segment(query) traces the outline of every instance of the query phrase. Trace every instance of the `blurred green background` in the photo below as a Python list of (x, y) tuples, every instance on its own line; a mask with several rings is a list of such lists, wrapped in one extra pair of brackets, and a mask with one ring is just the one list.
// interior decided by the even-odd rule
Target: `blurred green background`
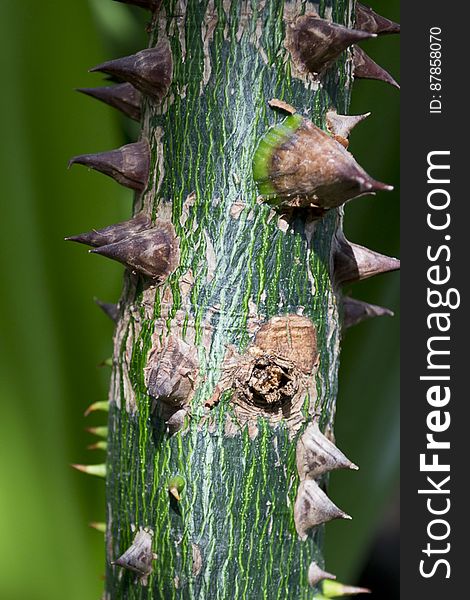
[[(67, 171), (67, 159), (73, 155), (110, 149), (136, 137), (135, 127), (105, 106), (73, 91), (75, 87), (90, 87), (101, 83), (99, 75), (86, 73), (88, 68), (109, 58), (132, 52), (146, 46), (145, 14), (110, 0), (1, 0), (0, 7), (2, 92), (0, 97), (3, 228), (0, 240), (0, 257), (2, 267), (0, 361), (0, 598), (6, 600), (96, 600), (101, 596), (104, 553), (102, 535), (87, 527), (87, 523), (104, 519), (104, 482), (79, 474), (68, 467), (71, 462), (101, 462), (101, 452), (85, 450), (95, 440), (83, 427), (104, 423), (104, 415), (82, 416), (89, 403), (106, 398), (110, 370), (96, 366), (111, 353), (113, 326), (94, 305), (93, 296), (114, 302), (119, 297), (123, 270), (99, 257), (89, 256), (84, 248), (63, 243), (64, 236), (128, 218), (132, 195), (101, 175), (78, 168)], [(331, 478), (331, 496), (355, 518), (350, 524), (334, 523), (327, 529), (328, 569), (353, 582), (366, 561), (374, 539), (397, 500), (398, 450), (398, 321), (386, 318), (361, 325), (346, 334), (342, 361), (336, 435), (341, 448), (362, 467), (359, 473), (338, 473)], [(396, 185), (395, 193), (353, 202), (346, 209), (345, 228), (349, 239), (391, 255), (399, 255), (399, 120), (399, 92), (379, 82), (362, 81), (355, 83), (351, 111), (374, 113), (352, 136), (350, 148), (360, 163), (376, 178)], [(391, 307), (398, 314), (398, 274), (391, 274), (353, 286), (354, 297)], [(367, 44), (370, 54), (398, 78), (399, 39), (392, 35)], [(373, 0), (374, 9), (398, 20), (399, 1)]]

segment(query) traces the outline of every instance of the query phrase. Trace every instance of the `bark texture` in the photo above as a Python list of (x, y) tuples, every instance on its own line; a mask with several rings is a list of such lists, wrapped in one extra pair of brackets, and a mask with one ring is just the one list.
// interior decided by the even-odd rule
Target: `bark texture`
[[(157, 17), (151, 20), (150, 47), (168, 43), (172, 57), (172, 80), (161, 105), (145, 96), (142, 104), (143, 136), (150, 144), (150, 176), (144, 192), (137, 194), (133, 213), (143, 212), (158, 224), (172, 223), (177, 239), (177, 264), (160, 284), (135, 272), (127, 274), (117, 322), (110, 401), (107, 471), (107, 552), (106, 599), (304, 599), (313, 597), (307, 574), (312, 561), (322, 564), (323, 525), (315, 529), (301, 542), (294, 521), (294, 506), (300, 481), (296, 463), (296, 443), (315, 414), (323, 431), (331, 434), (335, 405), (340, 334), (339, 298), (332, 285), (333, 242), (341, 221), (341, 209), (331, 209), (319, 219), (308, 210), (275, 211), (259, 198), (251, 166), (257, 145), (270, 126), (281, 122), (286, 114), (267, 105), (272, 98), (283, 100), (324, 129), (327, 110), (348, 111), (351, 55), (347, 52), (323, 75), (320, 84), (293, 64), (285, 42), (289, 20), (314, 10), (334, 22), (351, 25), (350, 4), (345, 0), (328, 3), (275, 0), (163, 0)], [(138, 532), (141, 572), (111, 564), (131, 546)], [(152, 562), (149, 547), (157, 555)]]

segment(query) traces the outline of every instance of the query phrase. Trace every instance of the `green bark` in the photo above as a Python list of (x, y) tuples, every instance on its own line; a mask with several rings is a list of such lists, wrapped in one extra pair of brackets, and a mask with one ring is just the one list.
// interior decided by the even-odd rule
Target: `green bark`
[[(294, 526), (293, 508), (299, 480), (295, 460), (296, 439), (284, 423), (273, 425), (267, 418), (258, 418), (258, 436), (251, 438), (247, 427), (235, 428), (231, 391), (224, 391), (218, 404), (209, 409), (204, 406), (217, 387), (228, 347), (245, 354), (258, 324), (274, 316), (303, 312), (316, 326), (320, 363), (314, 382), (316, 411), (324, 428), (332, 427), (336, 395), (340, 330), (338, 301), (330, 280), (332, 239), (341, 222), (340, 210), (331, 210), (313, 227), (300, 212), (284, 232), (267, 204), (258, 201), (251, 163), (260, 137), (286, 116), (268, 106), (270, 98), (282, 99), (322, 127), (325, 111), (332, 106), (345, 113), (350, 99), (347, 53), (329, 70), (320, 87), (291, 76), (290, 57), (283, 44), (285, 37), (284, 9), (299, 15), (313, 8), (323, 15), (326, 3), (275, 0), (180, 2), (165, 0), (159, 22), (152, 22), (151, 44), (167, 36), (173, 55), (173, 80), (165, 103), (158, 111), (150, 101), (145, 102), (143, 132), (151, 142), (152, 164), (149, 187), (135, 203), (154, 217), (171, 219), (180, 241), (179, 267), (161, 287), (153, 287), (131, 274), (127, 278), (115, 338), (114, 368), (110, 397), (107, 469), (107, 559), (106, 592), (109, 599), (257, 599), (312, 598), (313, 592), (307, 581), (308, 566), (313, 559), (322, 564), (323, 526), (302, 542)], [(147, 390), (144, 370), (153, 344), (159, 336), (164, 339), (170, 332), (196, 346), (200, 371), (185, 428), (170, 436)], [(154, 533), (154, 552), (158, 555), (146, 586), (131, 572), (110, 564), (132, 544), (136, 527), (149, 527)], [(340, 0), (332, 2), (332, 20), (349, 24), (349, 2)], [(185, 483), (177, 503), (168, 492), (169, 480), (179, 475)], [(242, 212), (234, 214), (233, 204)]]

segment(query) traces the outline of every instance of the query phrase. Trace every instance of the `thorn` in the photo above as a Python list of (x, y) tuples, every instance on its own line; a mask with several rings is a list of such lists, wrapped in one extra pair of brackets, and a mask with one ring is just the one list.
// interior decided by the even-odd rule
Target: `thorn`
[(149, 145), (145, 139), (141, 141), (123, 146), (119, 149), (101, 153), (80, 155), (72, 158), (69, 162), (69, 167), (74, 164), (80, 164), (92, 169), (96, 170), (114, 179), (123, 186), (139, 191), (143, 190), (147, 183), (149, 173), (150, 157)]
[(360, 30), (378, 34), (389, 34), (400, 33), (400, 24), (394, 22), (378, 14), (369, 7), (360, 3), (356, 2), (356, 18), (355, 27)]
[(87, 448), (89, 450), (102, 450), (107, 451), (107, 442), (103, 440), (102, 440), (92, 444), (88, 445)]
[(129, 83), (122, 83), (113, 86), (92, 88), (78, 88), (77, 91), (93, 98), (97, 99), (114, 108), (120, 111), (125, 115), (136, 121), (140, 121), (141, 117), (141, 93)]
[(166, 96), (171, 82), (173, 65), (171, 52), (169, 44), (167, 40), (158, 42), (156, 47), (143, 50), (133, 55), (128, 56), (105, 62), (91, 69), (90, 72), (102, 72), (115, 77), (119, 79), (130, 83), (141, 92), (159, 102)]
[(351, 517), (345, 513), (335, 505), (314, 481), (310, 479), (306, 479), (300, 482), (294, 508), (294, 519), (297, 532), (302, 541), (306, 539), (309, 530), (319, 525), (335, 519), (351, 519)]
[(294, 60), (313, 75), (319, 75), (335, 62), (342, 52), (352, 45), (363, 40), (376, 37), (376, 34), (348, 28), (322, 19), (315, 13), (298, 17), (293, 25), (288, 28), (286, 45)]
[(358, 124), (370, 116), (370, 112), (360, 115), (340, 115), (333, 109), (326, 112), (326, 120), (327, 128), (332, 135), (336, 137), (337, 136), (343, 139), (347, 140), (353, 128)]
[(322, 582), (322, 592), (326, 598), (333, 598), (363, 594), (367, 594), (372, 593), (370, 589), (351, 586), (348, 586), (336, 581), (332, 581), (327, 579)]
[(368, 175), (345, 148), (327, 133), (315, 126), (312, 122), (298, 114), (294, 114), (287, 117), (281, 124), (271, 128), (260, 141), (253, 160), (253, 175), (258, 185), (260, 194), (269, 202), (285, 207), (320, 208), (324, 210), (340, 206), (350, 199), (380, 191), (393, 189), (389, 185), (376, 181)]
[(132, 271), (138, 272), (153, 279), (158, 283), (162, 283), (177, 266), (179, 251), (178, 243), (173, 225), (168, 222), (158, 222), (151, 228), (112, 244), (90, 250), (90, 252), (98, 254), (119, 262), (123, 264)]
[(320, 568), (318, 564), (312, 561), (308, 570), (308, 581), (310, 586), (313, 587), (317, 586), (320, 582), (326, 579), (334, 580), (336, 579), (336, 575), (331, 574), (327, 572)]
[(178, 475), (170, 479), (168, 483), (168, 488), (169, 494), (175, 498), (178, 503), (182, 497), (180, 495), (183, 490), (185, 486), (185, 480), (182, 476)]
[(340, 469), (347, 469), (358, 470), (358, 467), (353, 463), (329, 440), (323, 434), (320, 430), (317, 422), (313, 421), (306, 429), (298, 441), (296, 451), (296, 459), (298, 472), (301, 480), (306, 479), (316, 479), (322, 475), (333, 470)]
[(109, 412), (109, 401), (99, 401), (94, 403), (93, 403), (88, 407), (84, 413), (85, 418), (87, 416), (93, 412), (98, 411), (102, 411)]
[(75, 464), (71, 464), (72, 467), (84, 473), (104, 478), (106, 477), (106, 466), (103, 462), (102, 464), (89, 465)]
[(130, 220), (108, 226), (102, 229), (94, 229), (88, 232), (65, 238), (65, 240), (79, 243), (94, 247), (99, 247), (115, 243), (124, 239), (132, 236), (151, 227), (151, 222), (148, 216), (142, 212)]
[(334, 265), (334, 277), (336, 284), (340, 285), (359, 281), (384, 273), (395, 271), (400, 269), (400, 260), (379, 253), (362, 246), (350, 242), (342, 235), (336, 237), (333, 259)]
[(90, 522), (89, 524), (89, 528), (90, 527), (101, 533), (106, 533), (106, 524), (103, 522)]
[(115, 303), (107, 303), (102, 301), (97, 298), (94, 298), (94, 301), (104, 313), (108, 317), (115, 323), (119, 320), (119, 304)]
[(115, 1), (126, 4), (137, 6), (142, 8), (147, 9), (152, 12), (157, 10), (161, 4), (161, 0), (115, 0)]
[(143, 529), (139, 529), (135, 536), (131, 546), (116, 560), (111, 563), (129, 570), (136, 573), (142, 577), (147, 577), (152, 571), (153, 567), (152, 563), (155, 558), (152, 548), (153, 532)]
[(112, 357), (108, 357), (110, 358), (104, 359), (100, 364), (99, 362), (98, 367), (110, 367), (112, 368), (114, 364), (113, 362), (113, 358)]
[(383, 316), (394, 316), (394, 314), (391, 310), (348, 297), (343, 297), (343, 326), (345, 329), (351, 327), (371, 318)]
[(85, 428), (85, 431), (92, 434), (102, 438), (107, 439), (108, 435), (108, 427), (104, 426), (100, 426), (96, 427), (89, 427)]
[(363, 49), (357, 46), (354, 46), (353, 57), (353, 74), (355, 79), (373, 79), (382, 81), (388, 83), (400, 90), (400, 86), (389, 73), (370, 58)]

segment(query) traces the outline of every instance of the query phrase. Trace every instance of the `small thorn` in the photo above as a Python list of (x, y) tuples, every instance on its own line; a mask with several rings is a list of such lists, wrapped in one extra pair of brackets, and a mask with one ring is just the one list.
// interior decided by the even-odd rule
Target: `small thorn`
[(353, 57), (353, 65), (354, 69), (353, 73), (355, 79), (373, 79), (385, 82), (400, 90), (400, 86), (389, 73), (370, 58), (363, 49), (357, 46), (354, 46)]
[(105, 227), (101, 229), (94, 229), (88, 232), (65, 238), (65, 240), (83, 244), (93, 247), (99, 247), (115, 243), (147, 229), (151, 228), (151, 222), (148, 216), (141, 212), (132, 219)]
[(343, 297), (343, 328), (349, 328), (373, 317), (388, 316), (394, 317), (394, 313), (388, 309), (348, 297)]
[(119, 320), (119, 304), (115, 303), (107, 303), (102, 301), (97, 298), (94, 298), (94, 301), (99, 308), (103, 311), (104, 314), (108, 317), (115, 323)]
[(103, 522), (90, 522), (89, 525), (90, 528), (92, 528), (101, 533), (106, 533), (106, 524)]
[(112, 86), (92, 88), (78, 88), (77, 91), (93, 98), (101, 101), (110, 106), (119, 110), (125, 115), (136, 121), (140, 121), (141, 117), (141, 94), (131, 83), (123, 83)]
[(353, 128), (372, 114), (370, 112), (360, 115), (341, 115), (336, 112), (336, 110), (329, 110), (326, 114), (326, 122), (328, 130), (334, 135), (347, 140)]
[(355, 27), (360, 30), (378, 34), (391, 34), (400, 33), (400, 24), (394, 22), (378, 14), (369, 7), (360, 3), (356, 2), (356, 18)]
[(325, 579), (322, 584), (322, 592), (326, 598), (334, 598), (357, 595), (362, 594), (367, 594), (372, 593), (370, 589), (352, 586), (345, 585), (337, 581), (333, 581), (328, 579)]
[(294, 519), (297, 532), (302, 541), (306, 539), (309, 530), (319, 525), (335, 519), (353, 519), (347, 514), (336, 506), (321, 489), (313, 479), (306, 479), (300, 482), (294, 508)]
[(324, 570), (315, 562), (311, 562), (308, 571), (308, 581), (310, 586), (313, 587), (317, 586), (320, 582), (326, 579), (335, 580), (337, 576), (332, 574)]
[(98, 411), (102, 411), (109, 412), (109, 401), (99, 401), (94, 403), (93, 403), (88, 407), (84, 413), (85, 418), (87, 416), (93, 412)]
[(153, 566), (152, 564), (155, 559), (155, 555), (152, 551), (153, 532), (141, 528), (136, 534), (131, 546), (116, 560), (111, 563), (129, 570), (136, 573), (142, 577), (147, 577), (152, 572)]
[(85, 428), (85, 431), (92, 434), (102, 438), (107, 439), (108, 435), (108, 427), (104, 426), (100, 426), (96, 427), (89, 427)]
[(173, 65), (172, 55), (168, 41), (159, 41), (156, 47), (143, 50), (133, 55), (105, 62), (91, 69), (90, 72), (102, 72), (118, 78), (119, 79), (130, 83), (141, 92), (159, 102), (166, 96), (171, 82)]
[(119, 262), (123, 264), (132, 271), (138, 272), (145, 276), (149, 277), (159, 283), (163, 282), (176, 267), (179, 255), (179, 249), (178, 242), (173, 225), (168, 222), (157, 222), (152, 228), (141, 232), (115, 243), (90, 250), (90, 252), (98, 254)]
[(306, 479), (316, 479), (328, 472), (338, 469), (347, 469), (358, 470), (358, 467), (347, 458), (320, 430), (317, 422), (313, 421), (306, 429), (297, 442), (296, 453), (296, 460), (298, 472), (301, 480)]
[(104, 478), (106, 477), (106, 466), (103, 462), (103, 464), (88, 465), (76, 464), (71, 464), (72, 467), (84, 473)]
[(381, 254), (362, 246), (350, 242), (342, 235), (338, 235), (335, 240), (335, 246), (333, 258), (333, 267), (335, 283), (338, 285), (360, 281), (377, 275), (398, 270), (400, 267), (400, 260)]
[(161, 0), (115, 0), (115, 1), (126, 4), (137, 6), (148, 10), (153, 12), (157, 10), (161, 4)]
[(295, 22), (288, 30), (286, 44), (295, 62), (299, 63), (305, 69), (313, 75), (319, 75), (335, 62), (342, 52), (352, 45), (363, 40), (376, 37), (376, 34), (348, 28), (322, 19), (316, 14), (309, 14), (298, 17)]
[(88, 445), (87, 448), (89, 450), (102, 450), (106, 451), (107, 449), (107, 442), (103, 440), (102, 440), (92, 444)]
[(104, 359), (100, 364), (99, 362), (98, 367), (113, 367), (114, 363), (113, 364), (113, 359), (114, 358), (110, 357), (106, 359)]
[(96, 170), (112, 178), (123, 186), (139, 191), (143, 190), (147, 184), (149, 171), (150, 159), (150, 152), (148, 143), (145, 139), (141, 141), (123, 146), (119, 149), (101, 153), (80, 155), (72, 158), (69, 162), (69, 167), (75, 164), (80, 164), (92, 169)]
[(168, 483), (168, 491), (170, 495), (174, 497), (177, 502), (179, 502), (181, 498), (181, 493), (185, 486), (185, 479), (181, 476), (178, 475), (170, 479)]

